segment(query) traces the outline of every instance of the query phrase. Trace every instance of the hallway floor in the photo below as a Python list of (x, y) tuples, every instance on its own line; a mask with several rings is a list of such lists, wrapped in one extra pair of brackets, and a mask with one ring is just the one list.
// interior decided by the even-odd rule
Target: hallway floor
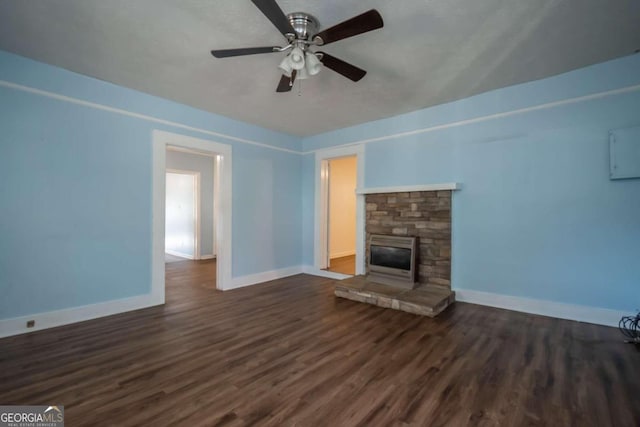
[(351, 275), (355, 275), (355, 255), (348, 256), (330, 259), (330, 266), (325, 270), (338, 273)]

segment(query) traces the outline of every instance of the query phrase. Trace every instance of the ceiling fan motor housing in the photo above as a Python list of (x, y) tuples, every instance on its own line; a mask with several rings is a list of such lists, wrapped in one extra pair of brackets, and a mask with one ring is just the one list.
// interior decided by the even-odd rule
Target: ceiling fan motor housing
[(303, 12), (295, 12), (287, 15), (287, 17), (296, 34), (295, 33), (295, 38), (301, 40), (307, 40), (318, 32), (319, 24), (317, 19), (311, 15)]

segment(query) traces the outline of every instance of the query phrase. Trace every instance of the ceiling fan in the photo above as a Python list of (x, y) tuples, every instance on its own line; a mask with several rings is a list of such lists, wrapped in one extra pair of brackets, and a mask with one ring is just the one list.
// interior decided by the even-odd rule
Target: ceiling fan
[(301, 12), (292, 13), (285, 15), (275, 0), (251, 0), (256, 6), (286, 38), (287, 42), (286, 46), (272, 46), (232, 49), (214, 50), (210, 51), (214, 57), (219, 58), (278, 52), (289, 52), (279, 66), (283, 73), (276, 92), (286, 92), (290, 91), (295, 81), (305, 79), (318, 73), (323, 65), (328, 68), (356, 82), (363, 78), (366, 71), (324, 52), (314, 52), (309, 49), (313, 46), (321, 46), (383, 27), (383, 21), (381, 16), (374, 8), (368, 11), (322, 31), (318, 32), (318, 20), (309, 14)]

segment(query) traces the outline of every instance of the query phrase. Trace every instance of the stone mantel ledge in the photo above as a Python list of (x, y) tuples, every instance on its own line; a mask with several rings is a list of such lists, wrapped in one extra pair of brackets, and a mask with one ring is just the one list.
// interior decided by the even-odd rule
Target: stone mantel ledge
[(378, 187), (364, 188), (356, 189), (356, 194), (361, 195), (372, 194), (387, 193), (410, 192), (431, 191), (452, 190), (460, 190), (462, 186), (460, 183), (451, 182), (453, 183), (446, 183), (430, 184), (407, 186), (400, 186)]

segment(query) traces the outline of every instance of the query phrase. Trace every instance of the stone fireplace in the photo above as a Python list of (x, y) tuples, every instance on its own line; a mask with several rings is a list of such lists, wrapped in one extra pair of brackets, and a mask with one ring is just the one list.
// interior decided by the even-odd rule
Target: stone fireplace
[[(375, 276), (363, 275), (335, 282), (334, 294), (339, 297), (431, 317), (437, 316), (455, 301), (455, 293), (451, 288), (451, 269), (452, 191), (461, 188), (458, 183), (448, 183), (409, 187), (395, 187), (363, 189), (357, 193), (364, 196), (364, 232), (367, 243), (372, 235), (386, 235), (418, 238), (418, 282), (414, 289), (406, 289), (377, 282)], [(368, 245), (365, 245), (365, 262), (369, 265)]]
[[(371, 234), (380, 234), (402, 236), (418, 237), (418, 283), (422, 285), (431, 285), (451, 288), (451, 199), (452, 191), (448, 190), (431, 191), (401, 192), (366, 194), (365, 199), (366, 212), (365, 225), (366, 242), (369, 241)], [(369, 260), (368, 250), (364, 259)]]

